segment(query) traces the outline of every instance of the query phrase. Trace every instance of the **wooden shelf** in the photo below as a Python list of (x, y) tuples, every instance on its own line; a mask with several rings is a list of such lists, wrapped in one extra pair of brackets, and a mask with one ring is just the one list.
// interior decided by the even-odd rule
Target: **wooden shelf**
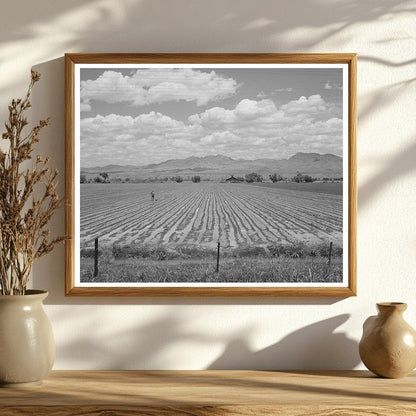
[(198, 416), (217, 415), (260, 416), (264, 415), (309, 416), (341, 415), (345, 416), (380, 415), (416, 415), (416, 373), (402, 379), (380, 379), (365, 371), (159, 371), (53, 371), (40, 387), (0, 389), (0, 415), (22, 415), (87, 416), (127, 415), (166, 416), (177, 415)]

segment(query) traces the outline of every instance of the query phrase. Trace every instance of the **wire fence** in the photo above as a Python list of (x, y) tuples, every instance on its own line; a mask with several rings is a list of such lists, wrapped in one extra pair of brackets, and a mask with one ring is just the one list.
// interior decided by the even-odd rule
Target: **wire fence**
[[(97, 278), (99, 271), (99, 240), (97, 236), (94, 240), (94, 267), (93, 276)], [(220, 268), (221, 248), (221, 244), (219, 240), (217, 243), (216, 258), (216, 263), (215, 272), (219, 274)], [(333, 255), (333, 243), (332, 240), (329, 244), (327, 264), (328, 266), (328, 273), (331, 266), (331, 263)]]

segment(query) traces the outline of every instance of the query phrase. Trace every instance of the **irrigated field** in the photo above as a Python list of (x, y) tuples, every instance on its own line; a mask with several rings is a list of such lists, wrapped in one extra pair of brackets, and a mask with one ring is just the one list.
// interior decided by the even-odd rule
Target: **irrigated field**
[[(242, 184), (207, 182), (196, 183), (184, 182), (180, 183), (124, 184), (82, 184), (81, 189), (81, 280), (92, 282), (295, 282), (342, 282), (342, 197), (338, 195)], [(93, 246), (95, 237), (99, 239), (99, 260), (98, 275), (94, 276)], [(216, 271), (218, 241), (221, 245), (220, 266)], [(329, 242), (333, 242), (332, 263), (329, 259)]]
[[(207, 182), (195, 183), (185, 182), (183, 183), (131, 184), (82, 184), (81, 189), (81, 247), (91, 247), (94, 238), (99, 237), (100, 246), (111, 246), (115, 243), (124, 245), (131, 244), (161, 244), (172, 247), (184, 245), (207, 246), (214, 247), (219, 239), (223, 247), (264, 246), (271, 244), (286, 244), (303, 242), (309, 244), (331, 241), (342, 247), (342, 197), (338, 195), (297, 191), (240, 184)], [(151, 191), (155, 192), (155, 201), (151, 197)]]

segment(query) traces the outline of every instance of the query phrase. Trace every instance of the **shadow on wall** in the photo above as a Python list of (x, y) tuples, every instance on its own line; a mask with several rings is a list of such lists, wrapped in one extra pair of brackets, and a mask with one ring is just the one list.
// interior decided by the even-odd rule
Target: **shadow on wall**
[[(187, 342), (208, 343), (213, 342), (213, 337), (200, 332), (195, 332), (182, 328), (180, 319), (176, 318), (171, 312), (155, 319), (147, 320), (146, 324), (135, 327), (123, 328), (121, 322), (106, 321), (107, 327), (118, 328), (109, 333), (103, 328), (101, 318), (92, 316), (89, 320), (79, 320), (78, 333), (74, 332), (70, 342), (64, 343), (63, 345), (57, 344), (57, 358), (61, 363), (72, 366), (74, 362), (82, 369), (151, 369), (168, 367), (172, 365), (172, 354), (168, 354), (170, 348)], [(58, 312), (56, 318), (62, 326), (67, 321), (67, 328), (71, 327), (75, 316), (69, 316), (63, 312)], [(140, 322), (139, 315), (136, 322)], [(89, 336), (85, 336), (88, 332)]]
[[(334, 369), (350, 369), (359, 364), (358, 343), (341, 332), (335, 333), (336, 329), (348, 320), (349, 314), (340, 315), (309, 325), (290, 334), (277, 343), (258, 351), (253, 351), (248, 345), (253, 328), (240, 329), (238, 335), (232, 340), (200, 330), (185, 328), (181, 317), (174, 317), (171, 312), (148, 321), (142, 326), (126, 328), (107, 322), (108, 327), (118, 328), (110, 334), (102, 326), (102, 321), (94, 322), (94, 316), (89, 320), (79, 321), (78, 334), (74, 332), (71, 342), (57, 345), (59, 363), (63, 364), (76, 362), (79, 368), (88, 369), (94, 368), (107, 369), (135, 369), (170, 368), (181, 365), (184, 360), (189, 369), (196, 362), (201, 366), (201, 352), (208, 348), (203, 356), (211, 357), (212, 353), (212, 345), (226, 345), (224, 352), (210, 364), (205, 369), (256, 369), (261, 370)], [(60, 310), (55, 317), (68, 329), (72, 327), (75, 318)], [(180, 353), (184, 349), (188, 351), (186, 358)], [(191, 350), (195, 350), (195, 358), (188, 354)], [(172, 360), (172, 355), (178, 355), (177, 360)], [(198, 348), (189, 347), (196, 344)], [(90, 336), (86, 337), (87, 332)]]
[(338, 44), (331, 50), (325, 47), (325, 52), (337, 52), (341, 43), (350, 38), (344, 32), (353, 26), (376, 21), (380, 19), (413, 12), (410, 0), (392, 0), (336, 2), (336, 6), (320, 0), (295, 0), (289, 1), (261, 0), (254, 2), (250, 0), (240, 0), (237, 5), (232, 1), (214, 0), (209, 2), (185, 0), (177, 0), (174, 7), (167, 7), (164, 0), (145, 1), (127, 0), (120, 2), (109, 0), (72, 0), (68, 2), (59, 2), (48, 0), (39, 0), (34, 7), (23, 7), (19, 1), (9, 3), (0, 17), (0, 73), (8, 81), (0, 84), (0, 96), (21, 83), (22, 67), (26, 70), (32, 65), (60, 55), (64, 52), (252, 52), (306, 52), (314, 50), (320, 52), (320, 44), (341, 34)]
[(364, 207), (370, 203), (376, 196), (379, 193), (392, 182), (397, 181), (405, 175), (416, 170), (416, 136), (412, 145), (398, 153), (383, 163), (381, 168), (375, 173), (371, 179), (359, 187), (358, 192), (358, 198), (361, 207)]
[(321, 370), (353, 368), (360, 363), (358, 351), (358, 344), (355, 340), (348, 338), (343, 332), (335, 333), (336, 328), (346, 322), (350, 316), (349, 314), (342, 314), (307, 326), (293, 332), (275, 344), (258, 351), (251, 350), (246, 340), (241, 338), (230, 341), (221, 356), (211, 363), (208, 369), (277, 369), (282, 370), (286, 369)]
[[(33, 69), (41, 73), (41, 79), (34, 88), (32, 94), (32, 111), (31, 118), (35, 121), (51, 117), (51, 125), (40, 132), (40, 139), (35, 152), (51, 158), (50, 167), (59, 171), (57, 191), (59, 195), (65, 196), (65, 108), (64, 95), (65, 91), (64, 80), (64, 57), (33, 67)], [(50, 295), (63, 297), (64, 293), (65, 260), (64, 243), (57, 245), (52, 253), (34, 262), (32, 270), (33, 282), (33, 287), (41, 287), (49, 291)], [(55, 235), (65, 235), (65, 210), (62, 206), (55, 214), (48, 225), (48, 229), (53, 230)]]
[[(78, 48), (77, 52), (92, 51), (132, 52), (132, 40), (136, 41), (135, 52), (143, 51), (161, 52), (174, 51), (178, 45), (194, 52), (227, 50), (242, 51), (258, 51), (260, 39), (265, 46), (271, 40), (276, 51), (282, 46), (289, 45), (292, 51), (304, 51), (351, 26), (364, 22), (374, 22), (382, 16), (414, 12), (408, 0), (380, 0), (376, 2), (357, 0), (337, 3), (335, 8), (320, 0), (310, 0), (306, 3), (302, 0), (283, 1), (261, 0), (254, 3), (250, 0), (239, 1), (237, 8), (233, 1), (214, 0), (209, 2), (186, 0), (177, 0), (174, 7), (166, 7), (165, 0), (155, 0), (150, 2), (133, 0), (116, 3), (110, 0), (93, 0), (86, 3), (82, 0), (71, 0), (71, 2), (56, 2), (48, 0), (39, 0), (36, 7), (23, 7), (17, 2), (9, 3), (1, 21), (1, 43), (30, 40), (43, 35), (47, 27), (66, 32), (58, 39), (52, 39), (58, 47)], [(297, 28), (311, 29), (320, 28), (320, 33), (315, 37), (285, 36)], [(20, 30), (16, 35), (16, 22), (13, 16), (18, 16)], [(74, 21), (78, 22), (76, 26), (68, 26)], [(189, 35), (189, 33), (199, 33), (198, 37)], [(115, 31), (118, 36), (111, 36)]]
[[(393, 102), (392, 97), (396, 100), (403, 94), (408, 93), (408, 89), (416, 80), (416, 78), (413, 78), (405, 80), (392, 84), (388, 85), (388, 88), (384, 86), (371, 92), (371, 96), (366, 104), (361, 106), (358, 115), (358, 126), (359, 126), (370, 120), (375, 111), (379, 112)], [(397, 67), (396, 62), (388, 61), (387, 65), (391, 68)], [(368, 61), (376, 63), (377, 61), (375, 58), (367, 58)], [(358, 61), (360, 64), (361, 58), (359, 55)], [(374, 61), (370, 60), (374, 59)]]

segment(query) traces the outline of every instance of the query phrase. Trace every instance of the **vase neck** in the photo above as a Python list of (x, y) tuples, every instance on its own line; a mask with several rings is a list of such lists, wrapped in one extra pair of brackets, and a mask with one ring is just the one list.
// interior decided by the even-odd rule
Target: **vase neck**
[(389, 316), (394, 314), (397, 315), (397, 314), (402, 315), (405, 310), (407, 309), (407, 305), (406, 303), (396, 302), (385, 302), (381, 303), (377, 303), (377, 308), (378, 310), (380, 315), (385, 316)]

